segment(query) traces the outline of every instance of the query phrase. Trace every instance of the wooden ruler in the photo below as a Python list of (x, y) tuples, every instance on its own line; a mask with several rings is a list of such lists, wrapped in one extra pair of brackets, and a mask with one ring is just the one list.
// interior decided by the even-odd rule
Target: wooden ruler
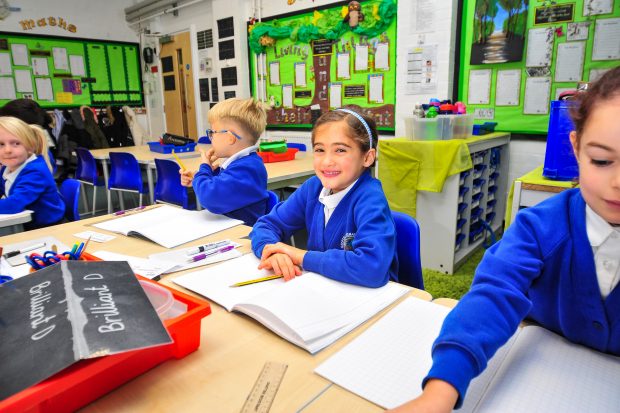
[(287, 368), (287, 364), (272, 362), (266, 362), (244, 404), (240, 413), (268, 413)]

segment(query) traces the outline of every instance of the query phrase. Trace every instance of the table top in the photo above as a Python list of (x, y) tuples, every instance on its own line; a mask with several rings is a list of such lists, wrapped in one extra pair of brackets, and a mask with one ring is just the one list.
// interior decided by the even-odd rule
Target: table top
[(566, 189), (577, 187), (578, 185), (578, 181), (563, 181), (547, 179), (543, 175), (543, 167), (542, 165), (515, 180), (522, 181), (522, 189), (526, 189), (553, 192), (560, 192)]
[(26, 223), (31, 221), (32, 217), (33, 211), (29, 210), (25, 210), (19, 213), (11, 214), (0, 214), (0, 228), (15, 225)]
[[(287, 412), (296, 411), (330, 384), (327, 380), (313, 373), (314, 368), (352, 340), (389, 310), (387, 309), (324, 350), (312, 355), (276, 335), (256, 321), (241, 314), (229, 312), (211, 301), (212, 314), (204, 318), (201, 325), (201, 344), (197, 351), (179, 360), (169, 360), (120, 387), (84, 408), (84, 412), (131, 412), (176, 411), (181, 409), (185, 412), (226, 411), (239, 411), (266, 361), (274, 361), (288, 364), (288, 368), (272, 406), (271, 412)], [(304, 412), (343, 411), (379, 412), (383, 409), (333, 384), (325, 393), (306, 408)], [(8, 236), (0, 237), (1, 245), (32, 239), (51, 234), (68, 245), (76, 241), (72, 234), (86, 230), (105, 231), (89, 225), (111, 218), (103, 216)], [(143, 257), (166, 249), (154, 243), (140, 239), (113, 234), (118, 238), (102, 244), (90, 242), (88, 252), (103, 250)], [(249, 252), (249, 241), (246, 237), (250, 230), (249, 226), (238, 226), (177, 247), (183, 248), (229, 237), (243, 244), (242, 251)], [(179, 272), (165, 276), (161, 283), (194, 295), (171, 281), (175, 277), (187, 272)], [(426, 300), (432, 299), (429, 293), (414, 289), (410, 294)]]

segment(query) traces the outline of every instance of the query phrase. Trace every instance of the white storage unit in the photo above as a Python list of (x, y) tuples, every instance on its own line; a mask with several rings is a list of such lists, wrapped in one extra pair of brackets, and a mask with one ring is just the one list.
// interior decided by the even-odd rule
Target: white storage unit
[(423, 268), (428, 268), (450, 274), (477, 249), (482, 247), (485, 237), (490, 237), (487, 228), (491, 228), (495, 234), (501, 229), (505, 213), (508, 190), (509, 142), (510, 134), (495, 133), (485, 140), (476, 141), (468, 144), (474, 167), (467, 171), (448, 177), (444, 184), (442, 192), (438, 193), (422, 191), (417, 192), (416, 212), (421, 231), (421, 256)]

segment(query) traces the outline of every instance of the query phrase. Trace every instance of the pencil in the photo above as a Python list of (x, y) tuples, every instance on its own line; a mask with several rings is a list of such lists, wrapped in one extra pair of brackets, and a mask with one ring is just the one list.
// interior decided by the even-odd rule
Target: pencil
[(269, 276), (261, 278), (244, 281), (236, 283), (230, 286), (231, 287), (239, 287), (252, 284), (268, 281), (276, 279), (281, 278), (284, 276), (282, 275), (271, 275), (273, 276)]
[(175, 152), (172, 152), (172, 154), (181, 168), (183, 170), (187, 170), (187, 169), (181, 160)]

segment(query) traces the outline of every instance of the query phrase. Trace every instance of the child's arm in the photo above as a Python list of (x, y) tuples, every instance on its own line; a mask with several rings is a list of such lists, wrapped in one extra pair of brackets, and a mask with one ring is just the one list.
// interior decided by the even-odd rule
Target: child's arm
[(25, 210), (27, 206), (35, 202), (45, 190), (45, 183), (48, 182), (39, 170), (25, 168), (20, 173), (16, 181), (11, 188), (9, 196), (0, 200), (0, 213), (7, 214), (19, 213)]
[(353, 237), (350, 250), (338, 249), (332, 249), (325, 251), (308, 251), (305, 255), (303, 261), (303, 269), (319, 273), (335, 280), (368, 287), (379, 287), (385, 285), (389, 278), (389, 271), (396, 248), (396, 233), (390, 210), (382, 191), (375, 190), (369, 192), (359, 199), (351, 212), (354, 216), (357, 230)]
[(426, 385), (423, 392), (419, 397), (400, 406), (395, 409), (387, 411), (389, 413), (448, 413), (452, 412), (457, 401), (458, 393), (455, 388), (448, 383), (441, 380), (430, 380)]
[(200, 204), (209, 211), (216, 214), (224, 214), (248, 206), (248, 200), (252, 200), (252, 203), (257, 202), (265, 195), (265, 184), (267, 180), (267, 174), (261, 162), (262, 169), (256, 167), (257, 164), (242, 159), (234, 162), (226, 169), (217, 168), (215, 172), (209, 164), (202, 164), (198, 172), (194, 175), (192, 185)]

